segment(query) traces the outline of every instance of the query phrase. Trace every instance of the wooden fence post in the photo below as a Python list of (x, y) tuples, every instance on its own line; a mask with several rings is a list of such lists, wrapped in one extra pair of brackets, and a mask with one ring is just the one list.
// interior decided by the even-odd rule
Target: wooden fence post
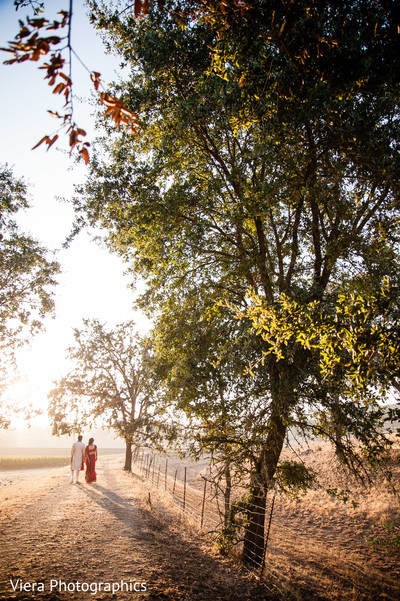
[(183, 504), (183, 513), (185, 512), (186, 496), (186, 492), (187, 474), (187, 469), (185, 465), (184, 472), (184, 487)]
[(206, 478), (204, 478), (204, 486), (203, 495), (202, 506), (201, 517), (200, 528), (202, 531), (203, 527), (204, 520), (205, 506), (206, 490), (207, 482)]

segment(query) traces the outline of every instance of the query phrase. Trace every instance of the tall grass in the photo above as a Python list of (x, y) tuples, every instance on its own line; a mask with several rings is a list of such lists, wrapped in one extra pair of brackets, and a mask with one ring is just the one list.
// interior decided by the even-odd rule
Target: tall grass
[(49, 467), (53, 467), (66, 466), (70, 464), (70, 457), (66, 456), (18, 456), (0, 456), (0, 471), (26, 469), (31, 469)]

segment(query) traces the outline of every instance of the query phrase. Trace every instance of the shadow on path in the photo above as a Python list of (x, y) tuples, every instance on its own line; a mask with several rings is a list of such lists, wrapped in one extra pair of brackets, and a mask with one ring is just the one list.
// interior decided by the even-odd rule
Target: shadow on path
[(141, 560), (148, 570), (149, 596), (145, 599), (161, 601), (237, 601), (277, 601), (277, 597), (250, 579), (245, 578), (240, 574), (234, 575), (233, 564), (228, 564), (221, 558), (202, 549), (199, 542), (175, 531), (171, 531), (167, 523), (162, 523), (149, 511), (136, 506), (134, 498), (128, 499), (110, 489), (96, 483), (92, 486), (81, 487), (83, 493), (102, 508), (111, 513), (128, 528), (128, 537), (141, 545), (140, 554)]
[(143, 524), (149, 517), (149, 513), (138, 507), (134, 503), (133, 499), (127, 499), (110, 489), (96, 483), (92, 485), (82, 486), (80, 490), (103, 509), (111, 514), (126, 526), (128, 530), (130, 538), (148, 543), (153, 541), (153, 535), (147, 531)]

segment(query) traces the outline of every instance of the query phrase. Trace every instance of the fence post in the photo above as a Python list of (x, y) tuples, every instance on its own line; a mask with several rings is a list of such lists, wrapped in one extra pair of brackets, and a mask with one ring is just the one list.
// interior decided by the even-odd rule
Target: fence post
[(178, 470), (178, 468), (176, 468), (174, 480), (172, 495), (174, 495), (175, 491), (176, 482)]
[(155, 476), (154, 478), (155, 470), (155, 458), (153, 455), (153, 461), (152, 478), (152, 482), (154, 485), (155, 481)]
[(265, 568), (266, 554), (268, 543), (272, 518), (274, 507), (277, 489), (277, 482), (275, 482), (274, 491), (272, 500), (268, 526), (267, 531), (264, 547), (261, 568), (260, 575), (260, 579), (261, 579)]
[(160, 475), (161, 469), (161, 464), (159, 464), (158, 476), (157, 481), (157, 488), (159, 488)]
[(186, 492), (187, 474), (187, 469), (185, 465), (184, 472), (184, 486), (183, 503), (183, 513), (185, 512), (186, 496)]
[(168, 465), (168, 459), (166, 459), (165, 472), (165, 491), (167, 491), (167, 481)]
[(204, 478), (204, 486), (203, 495), (202, 506), (201, 517), (200, 528), (202, 531), (203, 527), (204, 520), (205, 506), (206, 490), (207, 482), (206, 478)]

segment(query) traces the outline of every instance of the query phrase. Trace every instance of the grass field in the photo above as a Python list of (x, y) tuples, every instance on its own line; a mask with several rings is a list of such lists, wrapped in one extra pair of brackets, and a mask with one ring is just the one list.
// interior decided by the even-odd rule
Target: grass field
[(14, 456), (8, 455), (0, 455), (0, 471), (27, 469), (31, 469), (53, 467), (67, 466), (70, 461), (70, 456), (55, 456), (48, 455), (44, 456), (32, 455), (21, 456), (15, 455)]

